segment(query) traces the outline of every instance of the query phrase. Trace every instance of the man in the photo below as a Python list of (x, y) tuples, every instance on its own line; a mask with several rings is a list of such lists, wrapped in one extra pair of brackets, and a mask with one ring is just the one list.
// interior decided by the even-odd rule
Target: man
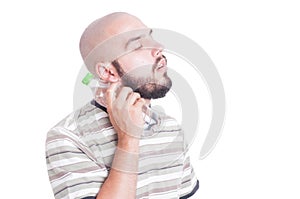
[(80, 40), (80, 52), (87, 68), (102, 84), (109, 85), (109, 88), (100, 86), (96, 92), (94, 100), (68, 116), (49, 131), (46, 143), (46, 155), (49, 178), (56, 198), (116, 199), (151, 198), (190, 198), (197, 190), (199, 185), (189, 161), (182, 131), (174, 119), (152, 111), (150, 107), (150, 99), (163, 98), (173, 84), (167, 74), (166, 58), (162, 53), (163, 47), (151, 38), (152, 30), (148, 28), (136, 17), (126, 13), (113, 13), (95, 21), (86, 28)]

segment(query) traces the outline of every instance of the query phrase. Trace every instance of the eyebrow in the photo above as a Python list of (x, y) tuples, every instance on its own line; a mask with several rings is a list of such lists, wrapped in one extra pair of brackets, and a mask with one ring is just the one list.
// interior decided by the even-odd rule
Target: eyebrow
[[(125, 48), (127, 48), (130, 43), (137, 40), (141, 39), (144, 35), (142, 35), (129, 39), (125, 45)], [(151, 28), (148, 34), (149, 35), (151, 35), (153, 31)]]

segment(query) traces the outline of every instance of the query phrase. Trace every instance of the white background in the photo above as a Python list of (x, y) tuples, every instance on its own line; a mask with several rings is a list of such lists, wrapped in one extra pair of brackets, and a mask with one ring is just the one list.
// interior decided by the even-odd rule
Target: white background
[(300, 7), (296, 0), (274, 1), (261, 0), (243, 1), (239, 0), (219, 1), (214, 0), (204, 1), (70, 1), (0, 1), (0, 40), (1, 108), (0, 175), (1, 187), (0, 198), (53, 198), (47, 175), (44, 154), (44, 144), (47, 131), (61, 119), (73, 110), (73, 91), (77, 75), (82, 64), (78, 48), (79, 38), (85, 27), (93, 20), (114, 11), (126, 11), (140, 17), (147, 26), (174, 30), (183, 34), (197, 42), (209, 55), (215, 64), (222, 78), (225, 89), (227, 104), (226, 120), (222, 136), (213, 152), (204, 160), (197, 160), (198, 150), (192, 151), (193, 162), (201, 185), (199, 198), (207, 199), (230, 198), (299, 198), (300, 172), (300, 139), (299, 132), (300, 107), (299, 103), (300, 67), (299, 53), (300, 49)]

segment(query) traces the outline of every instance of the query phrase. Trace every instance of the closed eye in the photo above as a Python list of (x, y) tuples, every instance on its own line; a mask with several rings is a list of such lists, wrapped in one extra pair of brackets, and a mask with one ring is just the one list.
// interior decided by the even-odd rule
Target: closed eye
[[(138, 49), (142, 47), (143, 47), (140, 40), (144, 38), (151, 37), (149, 38), (153, 37), (151, 35), (153, 31), (154, 30), (150, 29), (149, 33), (145, 35), (142, 35), (129, 39), (125, 45), (125, 47), (127, 50), (130, 46), (130, 49), (134, 49), (132, 50)], [(132, 44), (134, 45), (131, 45)], [(134, 47), (131, 47), (132, 46)]]
[(143, 46), (140, 40), (136, 40), (131, 42), (130, 43), (127, 47), (127, 50), (133, 50), (131, 51), (136, 50), (137, 50), (143, 47)]

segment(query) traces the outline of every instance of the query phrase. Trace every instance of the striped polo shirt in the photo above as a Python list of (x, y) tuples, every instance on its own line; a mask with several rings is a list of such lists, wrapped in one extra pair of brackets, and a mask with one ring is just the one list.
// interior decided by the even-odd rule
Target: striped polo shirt
[[(58, 199), (67, 199), (95, 198), (109, 174), (117, 144), (117, 135), (109, 120), (108, 114), (106, 113), (105, 108), (93, 101), (70, 114), (50, 130), (47, 135), (46, 146), (46, 158), (49, 177), (55, 198)], [(136, 199), (169, 199), (188, 198), (196, 192), (199, 186), (188, 156), (186, 152), (186, 148), (182, 131), (180, 127), (173, 118), (162, 116), (159, 124), (148, 124), (148, 128), (144, 129), (146, 136), (140, 139), (140, 144), (138, 174), (138, 179), (136, 191)]]

